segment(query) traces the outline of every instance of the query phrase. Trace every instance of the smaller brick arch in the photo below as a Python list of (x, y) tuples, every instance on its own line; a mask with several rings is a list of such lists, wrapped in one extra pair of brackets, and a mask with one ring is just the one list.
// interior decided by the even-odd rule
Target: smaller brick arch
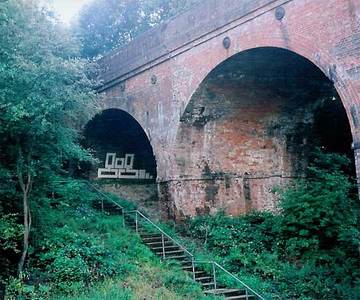
[[(108, 108), (98, 112), (88, 122), (84, 128), (84, 135), (88, 145), (93, 146), (95, 151), (98, 152), (101, 157), (96, 157), (102, 160), (105, 156), (106, 152), (121, 152), (122, 155), (133, 153), (135, 154), (135, 165), (140, 169), (145, 169), (151, 172), (156, 180), (157, 168), (157, 162), (152, 143), (148, 136), (147, 132), (143, 128), (139, 121), (126, 111), (118, 108)], [(102, 149), (100, 142), (105, 144), (106, 149)], [(150, 161), (141, 161), (146, 159)], [(100, 140), (98, 144), (96, 140)]]

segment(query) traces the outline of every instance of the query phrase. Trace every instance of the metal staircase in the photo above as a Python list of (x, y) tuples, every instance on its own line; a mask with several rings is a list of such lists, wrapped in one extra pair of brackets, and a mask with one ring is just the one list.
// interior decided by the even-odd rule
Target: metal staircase
[[(99, 189), (89, 183), (90, 187), (99, 195), (99, 202), (95, 203), (96, 208), (101, 209), (104, 213), (122, 215), (123, 217), (123, 226), (134, 230), (140, 237), (145, 245), (146, 245), (158, 256), (163, 260), (173, 260), (178, 262), (184, 271), (188, 272), (192, 279), (200, 284), (207, 295), (221, 296), (226, 299), (237, 300), (237, 299), (252, 300), (257, 299), (266, 300), (264, 298), (234, 275), (217, 263), (213, 261), (200, 261), (195, 259), (194, 255), (187, 250), (183, 245), (166, 233), (139, 210), (126, 211), (123, 207)], [(227, 282), (226, 285), (221, 282)]]

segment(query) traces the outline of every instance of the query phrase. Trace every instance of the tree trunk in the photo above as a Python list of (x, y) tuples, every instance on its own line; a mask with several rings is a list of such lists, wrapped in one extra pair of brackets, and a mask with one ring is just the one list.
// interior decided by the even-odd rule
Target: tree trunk
[(17, 170), (17, 174), (20, 186), (23, 193), (23, 216), (24, 214), (23, 222), (24, 226), (23, 245), (22, 255), (18, 264), (18, 275), (21, 276), (24, 266), (29, 246), (29, 239), (31, 227), (31, 213), (29, 203), (29, 196), (32, 183), (32, 179), (31, 174), (29, 169), (26, 170), (26, 175), (27, 179), (25, 184), (22, 169), (22, 163), (19, 164)]

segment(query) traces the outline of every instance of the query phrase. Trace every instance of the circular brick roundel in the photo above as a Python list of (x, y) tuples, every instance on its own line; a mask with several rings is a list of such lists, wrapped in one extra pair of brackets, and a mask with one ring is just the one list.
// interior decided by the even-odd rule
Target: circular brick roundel
[(151, 78), (151, 82), (152, 84), (156, 84), (157, 80), (157, 79), (156, 75), (152, 75)]
[(277, 7), (275, 11), (275, 15), (276, 19), (280, 21), (281, 20), (284, 18), (285, 14), (285, 9), (281, 6), (279, 7)]
[(225, 37), (223, 40), (223, 45), (225, 49), (229, 49), (231, 44), (231, 41), (229, 37)]

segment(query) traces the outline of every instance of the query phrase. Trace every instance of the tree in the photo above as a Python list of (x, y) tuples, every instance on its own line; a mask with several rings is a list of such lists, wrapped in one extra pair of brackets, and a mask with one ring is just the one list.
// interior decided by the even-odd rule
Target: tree
[(79, 133), (77, 129), (88, 118), (95, 105), (95, 96), (93, 91), (94, 81), (88, 78), (92, 68), (85, 60), (78, 59), (79, 49), (79, 42), (65, 29), (61, 27), (45, 9), (39, 7), (35, 0), (8, 0), (0, 2), (0, 161), (0, 169), (7, 171), (0, 172), (10, 174), (17, 184), (17, 189), (22, 193), (23, 223), (24, 229), (22, 251), (18, 266), (18, 274), (22, 273), (29, 246), (29, 237), (31, 230), (31, 209), (32, 191), (40, 185), (44, 185), (52, 175), (62, 173), (64, 161), (74, 158), (82, 160), (90, 159), (89, 154), (78, 145)]
[(85, 57), (96, 57), (128, 43), (140, 33), (181, 12), (200, 0), (97, 0), (91, 2), (84, 7), (80, 15), (79, 22), (77, 29), (83, 43), (83, 48), (82, 52)]

